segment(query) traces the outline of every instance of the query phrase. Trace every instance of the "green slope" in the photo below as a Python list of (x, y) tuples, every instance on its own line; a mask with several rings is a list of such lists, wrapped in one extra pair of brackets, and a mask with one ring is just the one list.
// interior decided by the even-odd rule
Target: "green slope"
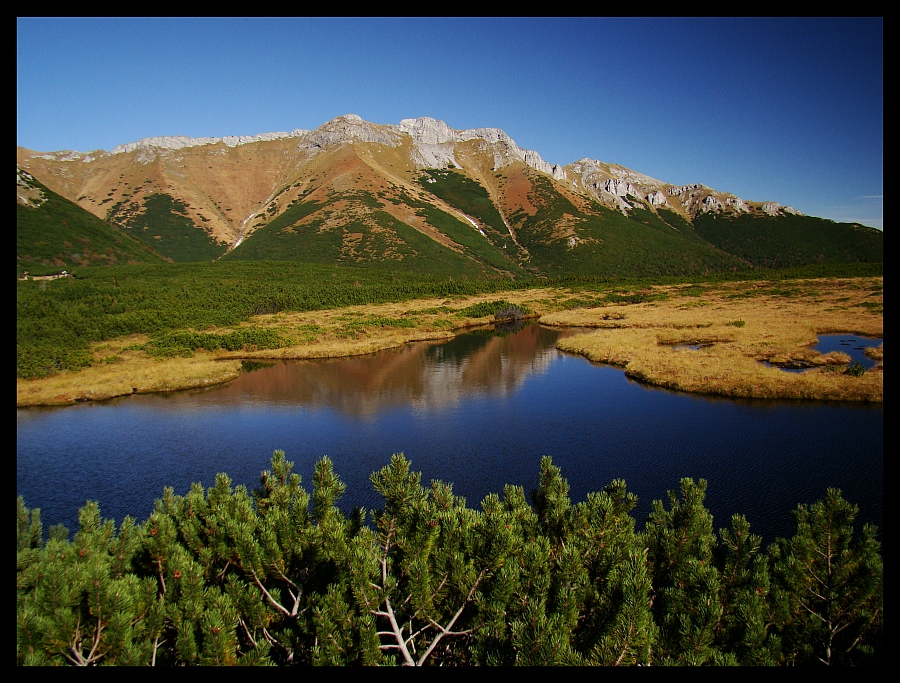
[[(701, 240), (684, 225), (670, 225), (645, 207), (633, 210), (629, 216), (596, 203), (588, 210), (580, 210), (554, 188), (552, 181), (537, 173), (529, 174), (532, 186), (528, 201), (538, 209), (534, 216), (521, 209), (509, 217), (519, 241), (531, 254), (530, 265), (538, 271), (551, 276), (560, 276), (570, 274), (615, 277), (649, 277), (713, 273), (746, 270), (747, 264)], [(562, 231), (559, 226), (568, 226), (568, 231)]]
[(785, 214), (774, 217), (762, 214), (745, 214), (738, 216), (703, 214), (694, 219), (694, 227), (698, 235), (719, 249), (726, 251), (760, 268), (781, 268), (807, 264), (834, 263), (883, 263), (883, 231), (857, 224), (840, 223), (815, 217)]
[[(383, 202), (365, 190), (330, 194), (326, 201), (320, 202), (298, 198), (282, 213), (248, 237), (240, 246), (224, 256), (222, 260), (275, 260), (347, 265), (370, 268), (429, 273), (450, 276), (480, 276), (496, 272), (485, 263), (507, 271), (517, 267), (495, 249), (485, 257), (476, 247), (482, 246), (473, 236), (485, 242), (471, 226), (466, 226), (453, 217), (430, 206), (404, 195), (403, 202), (416, 209), (418, 214), (464, 247), (463, 254), (444, 246), (388, 213)], [(340, 201), (342, 209), (334, 206)]]
[(62, 269), (70, 270), (77, 266), (92, 266), (134, 263), (154, 263), (163, 261), (161, 256), (135, 240), (121, 229), (105, 222), (79, 206), (55, 193), (34, 178), (28, 183), (42, 192), (47, 199), (38, 206), (27, 206), (17, 203), (17, 268), (20, 273), (25, 270), (34, 275), (54, 273)]
[(155, 193), (145, 198), (142, 203), (125, 201), (115, 204), (108, 214), (107, 219), (120, 225), (140, 241), (174, 262), (193, 262), (212, 261), (224, 253), (229, 245), (215, 241), (203, 228), (197, 226), (185, 213), (186, 205), (164, 193)]

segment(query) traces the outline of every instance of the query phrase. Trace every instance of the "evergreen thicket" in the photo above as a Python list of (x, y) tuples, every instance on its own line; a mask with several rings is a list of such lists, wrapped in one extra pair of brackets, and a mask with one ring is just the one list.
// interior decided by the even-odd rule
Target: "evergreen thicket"
[(167, 488), (149, 518), (140, 524), (127, 517), (118, 528), (91, 502), (80, 511), (80, 528), (71, 539), (66, 529), (54, 526), (45, 540), (37, 511), (17, 502), (17, 665), (197, 665), (253, 664), (264, 665), (880, 665), (883, 622), (883, 566), (873, 527), (853, 536), (856, 508), (831, 489), (822, 501), (795, 510), (796, 535), (778, 540), (764, 553), (744, 516), (734, 515), (729, 528), (716, 531), (704, 501), (706, 482), (684, 479), (666, 504), (658, 500), (640, 532), (631, 513), (637, 501), (620, 479), (573, 505), (567, 483), (548, 456), (541, 461), (539, 486), (528, 498), (521, 487), (508, 486), (473, 509), (443, 481), (425, 486), (402, 453), (370, 479), (385, 503), (379, 511), (344, 513), (336, 506), (345, 488), (326, 457), (316, 465), (311, 495), (279, 450), (254, 492), (233, 484), (223, 473), (208, 491), (196, 483), (184, 497)]

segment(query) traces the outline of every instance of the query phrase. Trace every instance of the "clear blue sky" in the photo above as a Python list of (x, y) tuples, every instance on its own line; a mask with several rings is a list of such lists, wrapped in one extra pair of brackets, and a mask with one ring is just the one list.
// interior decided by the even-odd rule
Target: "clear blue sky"
[(883, 18), (653, 18), (423, 18), (295, 18), (17, 18), (17, 145), (40, 151), (111, 149), (117, 145), (159, 135), (220, 136), (314, 128), (336, 116), (353, 112), (374, 123), (398, 123), (402, 118), (433, 116), (456, 128), (495, 127), (504, 129), (521, 147), (538, 151), (547, 162), (567, 164), (585, 157), (617, 163), (673, 184), (699, 183), (755, 201), (778, 201), (811, 215), (883, 227)]

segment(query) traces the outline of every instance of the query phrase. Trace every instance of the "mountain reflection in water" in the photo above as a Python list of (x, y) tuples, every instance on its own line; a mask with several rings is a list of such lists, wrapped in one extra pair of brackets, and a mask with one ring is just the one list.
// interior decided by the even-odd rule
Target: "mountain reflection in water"
[(519, 323), (464, 333), (448, 341), (411, 344), (399, 349), (350, 358), (290, 361), (244, 373), (227, 386), (215, 389), (215, 403), (223, 405), (257, 402), (330, 408), (349, 416), (372, 417), (392, 407), (409, 406), (422, 410), (438, 410), (455, 405), (468, 395), (507, 396), (531, 375), (544, 373), (557, 354), (554, 345), (557, 339), (574, 334), (574, 330), (546, 328), (540, 325)]
[(620, 369), (558, 352), (556, 339), (578, 332), (529, 324), (517, 331), (473, 331), (444, 342), (414, 343), (399, 349), (354, 358), (278, 363), (244, 374), (227, 385), (168, 394), (140, 395), (67, 407), (17, 410), (17, 492), (30, 508), (40, 508), (44, 528), (61, 523), (75, 531), (80, 507), (87, 499), (97, 501), (105, 518), (145, 520), (166, 486), (183, 495), (195, 481), (212, 487), (217, 473), (226, 472), (235, 484), (255, 488), (275, 449), (284, 450), (309, 491), (314, 464), (327, 454), (347, 488), (340, 507), (376, 509), (384, 503), (372, 487), (369, 475), (385, 466), (393, 453), (404, 452), (426, 486), (433, 478), (447, 482), (475, 508), (490, 493), (502, 494), (505, 484), (524, 487), (526, 494), (537, 486), (540, 457), (549, 454), (569, 483), (573, 503), (620, 477), (640, 500), (633, 516), (641, 527), (654, 499), (666, 499), (682, 477), (709, 480), (706, 502), (718, 529), (729, 524), (732, 513), (743, 513), (765, 541), (792, 533), (791, 510), (824, 497), (827, 487), (842, 488), (845, 498), (860, 507), (860, 520), (883, 526), (883, 405), (808, 401), (738, 400), (676, 392), (631, 381)]

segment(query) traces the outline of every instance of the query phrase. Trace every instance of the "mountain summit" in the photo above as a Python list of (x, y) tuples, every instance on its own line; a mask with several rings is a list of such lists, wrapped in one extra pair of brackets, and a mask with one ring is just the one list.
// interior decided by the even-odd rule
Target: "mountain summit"
[[(313, 129), (220, 138), (151, 137), (106, 151), (41, 153), (17, 147), (17, 168), (32, 175), (48, 189), (125, 232), (170, 260), (259, 259), (317, 261), (462, 274), (571, 274), (646, 275), (730, 270), (849, 260), (881, 261), (881, 231), (808, 217), (775, 202), (754, 202), (698, 184), (676, 186), (615, 164), (585, 158), (564, 166), (547, 163), (538, 152), (521, 148), (499, 128), (456, 130), (431, 117), (404, 119), (398, 124), (374, 124), (348, 113)], [(78, 263), (61, 251), (58, 261)]]

